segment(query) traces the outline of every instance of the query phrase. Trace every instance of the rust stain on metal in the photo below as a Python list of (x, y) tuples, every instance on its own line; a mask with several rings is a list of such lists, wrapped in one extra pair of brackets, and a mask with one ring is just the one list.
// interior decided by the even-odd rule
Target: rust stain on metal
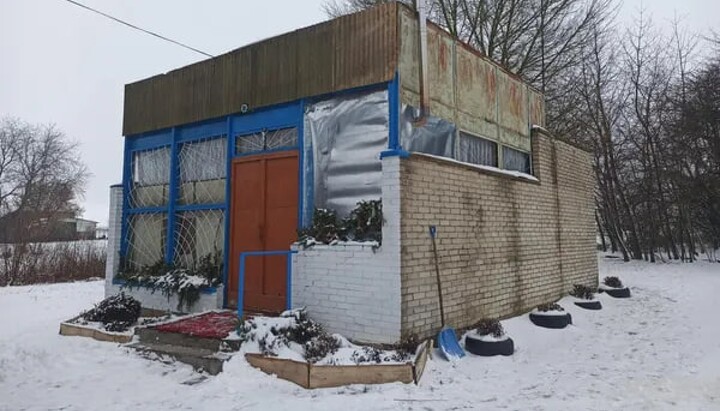
[(509, 89), (509, 99), (510, 105), (509, 109), (514, 116), (519, 116), (521, 111), (520, 107), (522, 103), (521, 101), (521, 97), (518, 91), (516, 83), (511, 81)]
[(438, 60), (439, 66), (442, 71), (446, 71), (448, 68), (448, 61), (450, 57), (449, 54), (449, 50), (447, 46), (443, 40), (442, 42), (442, 38), (439, 38), (438, 45), (439, 49), (438, 54)]

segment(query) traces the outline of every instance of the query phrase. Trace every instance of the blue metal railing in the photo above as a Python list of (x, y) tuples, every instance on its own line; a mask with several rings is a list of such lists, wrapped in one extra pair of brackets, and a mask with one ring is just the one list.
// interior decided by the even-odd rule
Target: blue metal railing
[(264, 256), (285, 255), (287, 260), (286, 265), (286, 309), (291, 309), (292, 305), (292, 301), (291, 297), (292, 291), (292, 254), (295, 254), (299, 251), (291, 250), (280, 250), (276, 251), (251, 251), (241, 252), (239, 256), (239, 269), (238, 286), (237, 309), (238, 317), (243, 318), (244, 296), (245, 270), (246, 266), (245, 262), (247, 257), (258, 256)]

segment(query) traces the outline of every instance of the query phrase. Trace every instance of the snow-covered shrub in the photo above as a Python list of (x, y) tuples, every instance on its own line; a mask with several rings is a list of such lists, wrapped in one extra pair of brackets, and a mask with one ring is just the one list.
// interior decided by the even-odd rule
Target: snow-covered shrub
[(623, 284), (619, 278), (614, 276), (608, 276), (603, 279), (603, 284), (607, 286), (607, 287), (616, 288), (623, 288)]
[(341, 344), (339, 340), (326, 332), (320, 324), (310, 320), (304, 310), (293, 310), (282, 313), (280, 318), (274, 319), (275, 323), (268, 327), (264, 324), (262, 326), (258, 325), (258, 321), (268, 321), (264, 320), (249, 319), (239, 326), (237, 331), (241, 342), (256, 341), (263, 355), (276, 356), (280, 348), (287, 347), (294, 343), (302, 347), (303, 351), (303, 356), (309, 363), (314, 363), (337, 351)]
[(404, 357), (410, 358), (414, 356), (420, 343), (418, 336), (415, 334), (409, 334), (404, 336), (395, 347), (398, 353)]
[(340, 342), (335, 337), (325, 333), (324, 333), (312, 338), (304, 344), (304, 358), (310, 363), (314, 363), (319, 361), (327, 356), (336, 352), (340, 347)]
[(306, 246), (312, 245), (316, 241), (320, 243), (327, 244), (335, 241), (346, 240), (345, 232), (340, 221), (337, 217), (335, 211), (326, 209), (315, 209), (311, 225), (308, 227), (298, 230), (298, 241), (302, 244)]
[(573, 289), (569, 294), (580, 299), (589, 300), (593, 300), (595, 291), (593, 288), (584, 285), (578, 284), (573, 285)]
[(542, 304), (536, 307), (537, 311), (541, 312), (560, 311), (565, 311), (563, 307), (556, 303), (545, 303), (547, 304)]
[(382, 227), (383, 223), (382, 204), (382, 200), (371, 200), (369, 201), (362, 201), (358, 202), (356, 207), (343, 222), (347, 234), (350, 239), (356, 241), (375, 241), (381, 244), (382, 236)]
[(326, 209), (315, 209), (311, 226), (298, 230), (298, 242), (306, 247), (319, 243), (324, 244), (331, 244), (338, 241), (345, 241), (349, 240), (361, 242), (368, 241), (374, 241), (380, 244), (382, 239), (382, 227), (383, 221), (381, 200), (359, 201), (347, 218), (339, 219), (335, 211)]
[(206, 254), (200, 258), (196, 266), (192, 268), (187, 268), (166, 264), (162, 259), (151, 265), (144, 266), (137, 269), (133, 269), (121, 259), (121, 269), (117, 277), (127, 282), (122, 287), (130, 289), (142, 287), (150, 289), (152, 293), (159, 291), (169, 299), (173, 295), (178, 295), (178, 310), (182, 311), (183, 307), (190, 308), (199, 300), (201, 289), (218, 286), (221, 282), (223, 262), (220, 252)]
[(366, 363), (370, 363), (370, 362), (378, 364), (383, 361), (380, 350), (374, 347), (363, 347), (359, 350), (354, 351), (351, 357), (352, 361), (357, 364)]
[(141, 303), (130, 296), (120, 293), (120, 294), (108, 297), (99, 303), (93, 308), (82, 314), (82, 318), (88, 321), (104, 323), (105, 330), (119, 332), (124, 331), (137, 322), (141, 312)]
[(502, 338), (505, 334), (504, 328), (503, 328), (501, 323), (496, 319), (490, 319), (486, 318), (479, 321), (475, 326), (477, 334), (481, 336), (491, 335), (496, 338)]

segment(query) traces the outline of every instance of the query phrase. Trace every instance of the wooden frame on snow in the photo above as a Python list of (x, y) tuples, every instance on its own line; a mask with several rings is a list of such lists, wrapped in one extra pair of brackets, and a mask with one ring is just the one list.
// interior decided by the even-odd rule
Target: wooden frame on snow
[(99, 341), (106, 342), (120, 343), (121, 344), (128, 343), (133, 339), (133, 334), (123, 334), (112, 332), (110, 332), (74, 323), (81, 316), (77, 316), (67, 321), (61, 323), (60, 326), (59, 334), (65, 336), (77, 336), (88, 337)]
[(427, 341), (420, 346), (414, 362), (409, 362), (404, 364), (352, 365), (335, 366), (331, 365), (317, 365), (293, 360), (268, 357), (261, 354), (245, 354), (248, 363), (268, 374), (273, 374), (280, 378), (294, 383), (308, 389), (335, 387), (353, 384), (379, 384), (396, 382), (411, 383), (418, 383), (423, 373), (427, 360), (429, 347)]

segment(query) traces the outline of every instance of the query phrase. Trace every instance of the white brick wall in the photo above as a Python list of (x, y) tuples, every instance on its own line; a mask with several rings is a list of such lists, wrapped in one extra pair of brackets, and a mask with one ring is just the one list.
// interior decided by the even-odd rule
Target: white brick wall
[(119, 265), (119, 253), (121, 241), (120, 240), (121, 236), (123, 189), (121, 185), (114, 185), (110, 187), (108, 231), (108, 241), (105, 280), (105, 297), (114, 294), (112, 281)]
[(311, 318), (320, 322), (331, 332), (339, 333), (355, 341), (378, 343), (395, 343), (401, 338), (400, 229), (400, 162), (398, 157), (383, 158), (382, 193), (384, 222), (382, 246), (375, 250), (369, 245), (355, 245), (315, 246), (306, 250), (300, 250), (293, 258), (292, 300), (293, 308), (306, 307)]
[[(122, 203), (123, 199), (122, 186), (116, 185), (110, 187), (110, 205), (107, 260), (106, 265), (105, 296), (114, 295), (122, 291), (140, 301), (143, 307), (167, 311), (177, 311), (178, 303), (177, 296), (165, 297), (159, 290), (153, 294), (150, 290), (145, 288), (128, 290), (121, 290), (120, 284), (113, 284), (113, 278), (119, 267), (119, 253), (121, 241), (122, 211)], [(222, 286), (211, 293), (202, 293), (199, 300), (191, 307), (190, 312), (198, 312), (222, 308), (223, 300), (223, 290)]]

